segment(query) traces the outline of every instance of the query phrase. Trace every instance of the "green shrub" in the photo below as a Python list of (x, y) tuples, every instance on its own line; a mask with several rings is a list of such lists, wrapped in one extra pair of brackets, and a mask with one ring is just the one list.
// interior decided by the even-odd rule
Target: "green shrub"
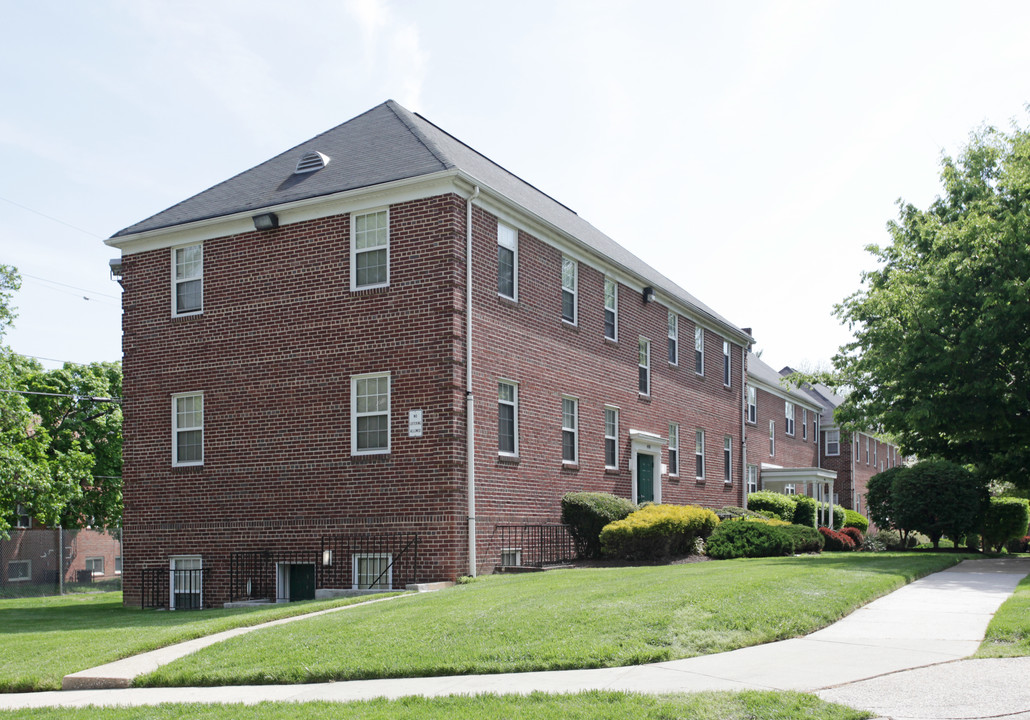
[(727, 506), (714, 511), (721, 521), (750, 517), (769, 517), (771, 513), (760, 513), (753, 510), (734, 506)]
[(759, 491), (749, 494), (747, 500), (749, 509), (757, 512), (766, 511), (771, 513), (780, 519), (789, 522), (793, 522), (795, 509), (795, 497), (770, 491)]
[(895, 525), (901, 529), (919, 532), (929, 537), (935, 549), (939, 548), (939, 540), (944, 534), (950, 538), (959, 537), (977, 529), (987, 500), (986, 484), (963, 466), (943, 460), (923, 460), (895, 477), (891, 491)]
[(1025, 553), (1030, 551), (1030, 536), (1025, 536), (1021, 538), (1013, 538), (1007, 541), (1006, 546), (1007, 551), (1012, 554), (1019, 553)]
[(657, 560), (673, 555), (683, 555), (692, 551), (696, 538), (708, 538), (719, 523), (718, 517), (710, 510), (696, 506), (681, 506), (664, 504), (647, 506), (605, 526), (600, 533), (601, 550), (606, 556), (627, 559)]
[(1030, 521), (1030, 503), (1027, 499), (1011, 497), (991, 497), (985, 511), (982, 526), (982, 533), (985, 544), (996, 552), (1000, 552), (1008, 541), (1015, 538), (1021, 538), (1026, 535)]
[(820, 552), (824, 546), (824, 539), (821, 533), (814, 527), (797, 524), (793, 524), (782, 528), (790, 537), (793, 544), (793, 554)]
[(601, 555), (600, 534), (605, 525), (626, 517), (637, 508), (630, 500), (606, 493), (586, 492), (569, 492), (562, 499), (562, 522), (568, 526), (579, 558), (597, 558)]
[(794, 544), (788, 530), (783, 527), (761, 522), (749, 522), (737, 520), (721, 523), (708, 539), (706, 552), (711, 557), (717, 559), (727, 559), (745, 557), (767, 557), (788, 555), (793, 552)]
[(810, 497), (799, 495), (794, 497), (795, 505), (794, 514), (792, 520), (793, 524), (797, 525), (810, 527), (815, 529), (817, 522), (817, 501)]
[(855, 511), (845, 508), (843, 528), (851, 527), (860, 530), (863, 534), (868, 532), (869, 521), (866, 517)]
[(896, 513), (893, 495), (894, 480), (907, 472), (908, 468), (904, 466), (897, 466), (885, 470), (872, 476), (867, 483), (866, 502), (865, 506), (869, 518), (882, 532), (891, 529), (903, 531), (895, 522)]

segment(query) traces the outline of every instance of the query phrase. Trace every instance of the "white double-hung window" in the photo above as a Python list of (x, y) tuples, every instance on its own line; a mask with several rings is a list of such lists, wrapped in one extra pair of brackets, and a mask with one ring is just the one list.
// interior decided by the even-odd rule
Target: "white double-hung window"
[(785, 430), (787, 436), (795, 436), (795, 420), (796, 412), (794, 403), (785, 400)]
[(747, 421), (750, 423), (757, 423), (757, 394), (756, 387), (749, 385), (747, 388)]
[(577, 321), (578, 263), (570, 258), (562, 257), (562, 319), (566, 322), (575, 325)]
[(178, 316), (200, 314), (203, 309), (203, 244), (198, 244), (172, 249), (172, 316)]
[(604, 337), (613, 341), (617, 341), (618, 323), (617, 317), (618, 309), (618, 284), (612, 279), (606, 277), (604, 281)]
[(389, 286), (389, 209), (376, 211), (352, 215), (351, 240), (351, 290), (357, 290)]
[(203, 393), (184, 393), (172, 395), (172, 466), (181, 466), (202, 465), (204, 461), (204, 402)]
[(352, 409), (352, 455), (375, 454), (385, 454), (390, 452), (390, 373), (377, 373), (364, 375), (353, 376), (351, 383)]
[(570, 397), (562, 397), (562, 462), (568, 464), (576, 464), (578, 460), (578, 400)]
[(518, 386), (513, 382), (500, 381), (498, 385), (499, 389), (498, 406), (498, 448), (499, 454), (509, 456), (517, 456), (518, 452)]
[(638, 366), (638, 390), (640, 395), (646, 396), (650, 395), (650, 341), (644, 338), (639, 338)]
[(517, 300), (517, 278), (518, 256), (517, 231), (513, 228), (499, 222), (498, 227), (498, 295), (513, 300)]
[(605, 407), (605, 467), (611, 469), (618, 469), (618, 456), (617, 452), (618, 438), (619, 410), (613, 407)]
[(668, 316), (668, 362), (672, 365), (678, 365), (678, 317), (675, 312), (670, 310)]

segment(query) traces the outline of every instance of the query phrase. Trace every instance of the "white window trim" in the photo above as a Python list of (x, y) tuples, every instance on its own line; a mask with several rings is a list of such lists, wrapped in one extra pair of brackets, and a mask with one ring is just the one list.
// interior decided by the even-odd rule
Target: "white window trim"
[(619, 332), (619, 284), (615, 279), (606, 276), (604, 279), (605, 285), (612, 283), (613, 291), (614, 308), (607, 308), (607, 287), (605, 287), (605, 296), (603, 297), (604, 311), (612, 311), (614, 316), (613, 331), (613, 336), (609, 336), (605, 333), (605, 338), (614, 342), (618, 342)]
[[(175, 598), (176, 592), (175, 583), (176, 563), (180, 560), (195, 560), (199, 561), (199, 568), (183, 569), (182, 572), (189, 572), (203, 569), (203, 563), (202, 556), (198, 555), (180, 555), (169, 557), (169, 608), (175, 610)], [(200, 588), (199, 593), (189, 593), (199, 595), (198, 607), (203, 607), (203, 593), (204, 591), (203, 574), (200, 575)]]
[[(516, 548), (501, 548), (500, 555), (500, 562), (501, 566), (521, 566), (522, 547)], [(513, 562), (505, 562), (505, 556), (515, 561)]]
[(775, 457), (775, 421), (770, 419), (769, 424), (769, 453), (770, 457)]
[[(356, 590), (360, 590), (376, 589), (381, 590), (393, 588), (392, 576), (393, 566), (392, 553), (354, 553), (352, 556), (352, 589)], [(370, 588), (362, 587), (359, 581), (359, 573), (358, 562), (363, 559), (385, 559), (387, 562), (387, 568), (386, 573), (380, 582), (385, 583), (385, 587), (381, 586)]]
[[(32, 578), (32, 563), (31, 559), (21, 559), (17, 560), (9, 560), (7, 570), (7, 582), (29, 582)], [(24, 577), (18, 577), (16, 578), (11, 576), (11, 565), (27, 565), (27, 572)]]
[(678, 366), (679, 345), (678, 338), (678, 316), (674, 311), (669, 310), (669, 326), (668, 338), (671, 342), (673, 346), (673, 358), (668, 361), (671, 366)]
[[(840, 452), (840, 435), (838, 429), (827, 429), (825, 432), (824, 455), (829, 456), (839, 456)], [(836, 453), (829, 450), (831, 444), (830, 437), (832, 436), (837, 439), (833, 442), (837, 447)]]
[(723, 342), (723, 356), (724, 386), (728, 388), (732, 386), (732, 365), (730, 347), (729, 341), (724, 339)]
[[(578, 465), (580, 456), (579, 449), (579, 435), (578, 431), (579, 417), (579, 402), (578, 398), (571, 396), (563, 395), (561, 408), (562, 446), (562, 461), (563, 465)], [(566, 459), (564, 456), (564, 436), (566, 432), (571, 432), (573, 437), (573, 443), (574, 459)], [(570, 427), (565, 426), (565, 419), (564, 404), (566, 400), (573, 402), (573, 417), (574, 425)]]
[[(390, 372), (378, 372), (351, 376), (351, 456), (357, 456), (390, 454), (392, 447), (392, 380)], [(385, 414), (387, 419), (387, 445), (385, 449), (358, 450), (358, 421), (359, 415), (357, 411), (357, 384), (359, 380), (387, 377), (387, 408), (385, 412), (363, 413), (361, 417)]]
[(724, 480), (725, 484), (732, 484), (733, 479), (732, 464), (732, 436), (724, 436)]
[[(518, 247), (518, 229), (499, 221), (498, 226), (498, 245), (504, 247), (513, 251), (513, 295), (509, 296), (502, 293), (498, 290), (498, 296), (518, 303), (519, 278)], [(502, 241), (502, 230), (511, 232), (512, 246), (509, 247), (506, 243)]]
[(796, 429), (796, 408), (794, 403), (790, 401), (785, 401), (785, 434), (790, 437), (794, 437)]
[[(604, 421), (605, 421), (604, 435), (605, 443), (605, 468), (615, 470), (619, 469), (619, 447), (618, 438), (619, 434), (620, 412), (619, 408), (615, 406), (607, 405), (604, 407), (605, 413)], [(609, 440), (613, 441), (615, 450), (614, 455), (614, 464), (610, 466), (607, 462), (607, 444)], [(614, 435), (609, 435), (607, 425), (607, 412), (614, 412)]]
[[(697, 326), (695, 328), (695, 373), (702, 378), (705, 374), (705, 336), (704, 328)], [(697, 369), (697, 363), (698, 353), (700, 357), (700, 370)]]
[[(513, 381), (504, 379), (499, 379), (498, 384), (510, 385), (513, 389), (513, 401), (509, 402), (500, 399), (500, 395), (498, 395), (498, 405), (510, 405), (513, 409), (513, 429), (514, 435), (513, 452), (497, 450), (500, 457), (519, 457), (519, 384)], [(498, 431), (498, 440), (500, 440), (500, 436)]]
[(802, 408), (803, 417), (802, 422), (802, 440), (807, 442), (808, 436), (807, 424), (808, 422), (808, 412), (807, 408)]
[[(203, 314), (204, 304), (204, 243), (190, 243), (186, 245), (181, 245), (170, 249), (171, 266), (170, 270), (171, 290), (170, 304), (172, 317), (185, 317)], [(199, 247), (201, 251), (201, 268), (199, 277), (188, 278), (180, 281), (176, 274), (177, 265), (176, 256), (177, 251), (184, 250), (191, 247)], [(178, 312), (177, 301), (177, 287), (180, 282), (189, 282), (199, 280), (201, 285), (201, 300), (199, 309), (182, 312)]]
[[(669, 428), (669, 444), (668, 446), (670, 463), (668, 473), (669, 477), (679, 477), (681, 470), (681, 459), (679, 451), (679, 424), (675, 423), (670, 423)], [(676, 459), (675, 468), (673, 467), (672, 456), (675, 451)]]
[(865, 464), (868, 465), (870, 464), (870, 440), (869, 436), (866, 436), (865, 459)]
[[(578, 325), (578, 261), (564, 255), (562, 259), (561, 278), (562, 298), (561, 318), (563, 322), (574, 326)], [(564, 292), (570, 292), (572, 296), (572, 319), (570, 320), (564, 316)], [(572, 282), (572, 288), (565, 288), (565, 262), (571, 263), (573, 269)]]
[(757, 492), (758, 490), (758, 465), (748, 464), (746, 467), (746, 493)]
[[(389, 287), (391, 272), (391, 227), (390, 208), (388, 206), (350, 213), (350, 291), (357, 292)], [(357, 257), (359, 252), (356, 248), (356, 224), (359, 217), (379, 214), (384, 211), (386, 215), (387, 241), (385, 246), (386, 254), (386, 282), (357, 286), (356, 272), (357, 268)], [(373, 249), (367, 249), (360, 251), (362, 253), (376, 251), (383, 249), (378, 247)]]
[[(706, 472), (705, 451), (705, 430), (698, 429), (695, 433), (695, 477), (699, 480), (704, 480)], [(697, 459), (700, 458), (701, 466), (701, 471), (699, 475), (697, 472)]]
[[(651, 372), (651, 344), (649, 340), (641, 336), (638, 343), (638, 392), (640, 396), (650, 397), (652, 381)], [(642, 369), (646, 371), (646, 390), (641, 390), (639, 385), (639, 370)], [(640, 350), (644, 349), (645, 359), (644, 363), (640, 363)]]
[(757, 388), (752, 385), (748, 385), (747, 390), (747, 422), (750, 424), (757, 424)]
[(99, 561), (101, 569), (98, 573), (94, 568), (91, 572), (93, 577), (105, 576), (105, 560), (103, 556), (90, 556), (85, 558), (85, 566), (88, 566), (92, 562)]
[(23, 505), (19, 503), (16, 505), (15, 520), (14, 528), (19, 529), (31, 529), (32, 525), (32, 519), (31, 514), (27, 511)]
[[(204, 466), (206, 438), (205, 436), (206, 404), (203, 391), (175, 393), (171, 396), (172, 462), (172, 467)], [(197, 427), (190, 427), (182, 428), (178, 427), (177, 399), (187, 397), (199, 397), (201, 402), (201, 425)], [(198, 461), (180, 462), (178, 458), (178, 432), (195, 431), (201, 431), (201, 459)]]

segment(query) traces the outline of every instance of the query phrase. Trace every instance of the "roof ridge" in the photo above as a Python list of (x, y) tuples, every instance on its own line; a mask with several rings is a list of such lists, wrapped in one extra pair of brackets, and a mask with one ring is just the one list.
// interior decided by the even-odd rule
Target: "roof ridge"
[(416, 115), (392, 99), (384, 103), (407, 128), (411, 133), (445, 168), (450, 169), (457, 167), (456, 163), (451, 160), (442, 149), (419, 129), (412, 118)]

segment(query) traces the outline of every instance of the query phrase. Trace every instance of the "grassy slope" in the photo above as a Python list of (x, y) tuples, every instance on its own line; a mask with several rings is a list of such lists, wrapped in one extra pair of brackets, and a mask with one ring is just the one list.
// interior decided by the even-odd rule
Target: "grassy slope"
[(797, 693), (750, 692), (734, 693), (701, 693), (689, 695), (649, 696), (607, 692), (591, 692), (575, 695), (557, 695), (452, 697), (429, 699), (420, 697), (339, 704), (329, 703), (263, 703), (255, 705), (164, 705), (155, 707), (107, 709), (87, 708), (0, 712), (0, 719), (17, 717), (35, 720), (132, 720), (143, 717), (153, 720), (173, 720), (186, 717), (196, 720), (321, 720), (325, 718), (360, 718), (364, 720), (425, 720), (475, 717), (479, 720), (621, 720), (628, 718), (639, 720), (670, 720), (674, 718), (703, 720), (863, 720), (871, 714), (824, 702), (814, 696)]
[(1030, 575), (1022, 580), (1011, 597), (1002, 605), (994, 616), (986, 631), (985, 639), (974, 656), (978, 658), (1013, 657), (1030, 656)]
[(137, 680), (137, 685), (196, 685), (273, 683), (599, 667), (646, 663), (710, 653), (802, 635), (833, 622), (857, 607), (920, 576), (957, 564), (962, 555), (906, 554), (824, 554), (820, 556), (713, 562), (672, 566), (565, 570), (532, 575), (482, 577), (474, 583), (431, 595), (413, 597), (246, 635), (206, 649)]
[(69, 595), (57, 597), (8, 599), (0, 601), (0, 692), (59, 689), (64, 675), (167, 645), (229, 629), (364, 600), (359, 598), (226, 610), (210, 610), (183, 612), (163, 612), (123, 607), (121, 592), (115, 593)]

